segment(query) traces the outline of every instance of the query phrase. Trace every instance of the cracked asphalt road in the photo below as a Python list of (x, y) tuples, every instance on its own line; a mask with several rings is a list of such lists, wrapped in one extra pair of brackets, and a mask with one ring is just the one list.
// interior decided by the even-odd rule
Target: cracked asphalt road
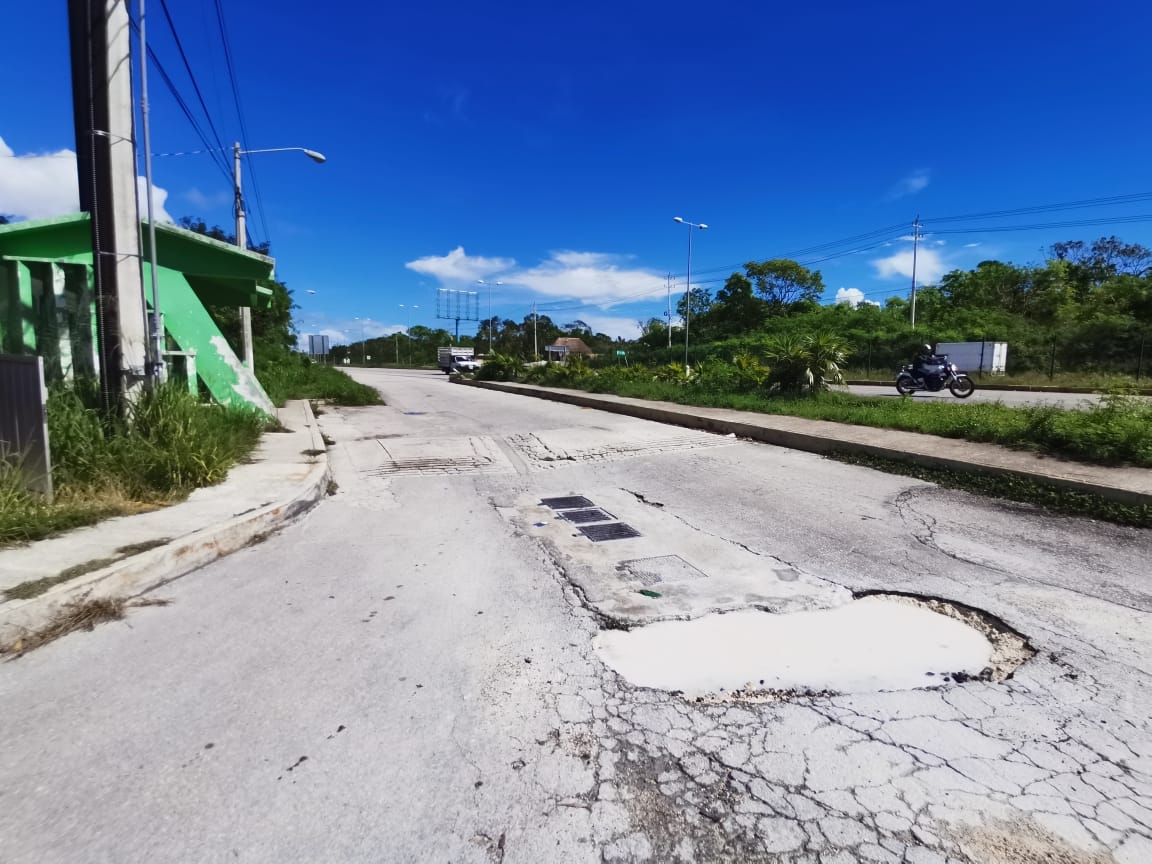
[[(783, 449), (712, 438), (617, 416), (448, 384), (435, 373), (356, 372), (384, 391), (389, 407), (332, 411), (322, 417), (340, 490), (297, 526), (160, 590), (172, 606), (136, 610), (126, 621), (72, 636), (0, 668), (0, 861), (739, 861), (944, 864), (1152, 861), (1152, 537), (1146, 532), (1045, 514)], [(656, 554), (678, 554), (724, 588), (714, 608), (737, 608), (770, 587), (778, 614), (875, 590), (938, 596), (982, 609), (1026, 635), (1038, 654), (1005, 682), (761, 701), (696, 700), (631, 686), (596, 661), (591, 639), (614, 618), (613, 562)], [(529, 520), (531, 500), (583, 494), (642, 531), (639, 539), (594, 544)], [(383, 442), (449, 440), (423, 446), (421, 466), (384, 451)], [(632, 612), (648, 620), (665, 616), (656, 598)], [(691, 615), (711, 588), (696, 587)]]

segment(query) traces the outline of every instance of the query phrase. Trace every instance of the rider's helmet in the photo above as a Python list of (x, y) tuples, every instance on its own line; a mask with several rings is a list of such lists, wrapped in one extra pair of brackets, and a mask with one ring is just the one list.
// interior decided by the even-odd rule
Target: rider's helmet
[(922, 352), (927, 355), (931, 355), (933, 353), (931, 345), (925, 344), (921, 346)]

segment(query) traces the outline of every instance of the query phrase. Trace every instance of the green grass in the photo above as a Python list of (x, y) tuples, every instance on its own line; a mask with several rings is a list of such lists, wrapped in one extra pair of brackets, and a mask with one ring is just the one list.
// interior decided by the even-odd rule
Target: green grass
[(855, 396), (841, 393), (826, 393), (804, 399), (748, 393), (732, 393), (677, 383), (651, 380), (633, 380), (591, 373), (564, 381), (562, 386), (629, 397), (708, 407), (725, 408), (892, 429), (1002, 445), (1095, 464), (1127, 464), (1152, 468), (1152, 403), (1121, 396), (1105, 397), (1099, 405), (1074, 410), (1047, 406), (1009, 406), (997, 403), (969, 403)]
[(106, 430), (92, 404), (93, 393), (88, 389), (53, 388), (48, 399), (48, 420), (56, 498), (52, 505), (25, 489), (17, 468), (7, 462), (0, 462), (0, 546), (39, 539), (112, 516), (145, 511), (184, 499), (193, 489), (221, 482), (231, 467), (249, 456), (268, 420), (258, 412), (201, 403), (178, 386), (170, 385), (143, 394), (128, 418), (114, 422)]
[(258, 357), (256, 363), (257, 377), (274, 403), (281, 406), (289, 399), (306, 399), (325, 400), (336, 404), (353, 406), (383, 404), (380, 395), (375, 389), (359, 383), (337, 368), (312, 362), (309, 358), (294, 352), (284, 352), (270, 357)]

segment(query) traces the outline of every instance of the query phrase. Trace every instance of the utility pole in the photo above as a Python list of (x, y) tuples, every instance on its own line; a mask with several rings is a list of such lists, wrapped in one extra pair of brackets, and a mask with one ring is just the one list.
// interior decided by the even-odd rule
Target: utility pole
[(535, 361), (538, 356), (538, 349), (537, 326), (538, 319), (536, 303), (534, 300), (533, 307), (533, 327), (534, 347), (533, 360)]
[[(239, 142), (234, 142), (233, 148), (234, 158), (234, 209), (236, 233), (236, 245), (247, 252), (246, 217), (242, 192), (241, 165), (242, 150)], [(251, 308), (247, 306), (239, 307), (241, 330), (241, 337), (244, 356), (244, 365), (250, 370), (254, 370), (254, 362)]]
[(135, 400), (146, 377), (148, 343), (141, 263), (140, 222), (138, 212), (128, 7), (127, 0), (68, 0), (74, 131), (76, 143), (80, 209), (90, 215), (93, 260), (92, 273), (102, 409), (109, 418), (122, 409), (122, 399)]
[(672, 273), (666, 274), (666, 291), (667, 295), (666, 320), (666, 326), (668, 341), (668, 349), (670, 355), (671, 353), (672, 344), (671, 321), (671, 301)]
[(917, 213), (913, 225), (913, 239), (914, 243), (913, 254), (912, 279), (911, 294), (911, 314), (910, 321), (912, 330), (916, 328), (916, 277), (917, 261), (918, 241), (920, 238), (920, 232), (921, 224), (919, 220), (919, 216)]
[(144, 147), (146, 206), (148, 225), (149, 264), (152, 310), (150, 347), (152, 355), (150, 372), (157, 384), (163, 382), (167, 377), (164, 359), (165, 339), (160, 303), (157, 272), (158, 262), (153, 195), (153, 182), (150, 125), (150, 108), (148, 98), (146, 17), (145, 0), (138, 0), (138, 30), (139, 36), (141, 113)]

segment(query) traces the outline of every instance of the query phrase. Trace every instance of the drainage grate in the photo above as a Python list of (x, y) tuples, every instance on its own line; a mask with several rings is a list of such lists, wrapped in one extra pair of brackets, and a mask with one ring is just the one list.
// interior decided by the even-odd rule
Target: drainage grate
[(707, 578), (707, 575), (677, 555), (670, 555), (622, 561), (617, 564), (616, 568), (621, 577), (634, 579), (647, 586), (663, 582), (675, 582), (687, 579), (696, 579)]
[(542, 504), (554, 510), (580, 509), (594, 507), (593, 502), (582, 496), (572, 496), (568, 497), (545, 498), (540, 500)]
[(361, 475), (381, 477), (385, 476), (419, 474), (451, 474), (485, 472), (501, 469), (492, 459), (480, 457), (450, 458), (430, 458), (401, 459), (391, 460), (379, 467), (362, 471)]
[(560, 518), (579, 524), (614, 521), (615, 517), (602, 509), (596, 507), (587, 509), (566, 510), (560, 513)]
[(578, 527), (579, 532), (594, 542), (600, 542), (611, 540), (632, 538), (642, 536), (636, 529), (624, 523), (615, 522), (606, 524), (584, 525)]

